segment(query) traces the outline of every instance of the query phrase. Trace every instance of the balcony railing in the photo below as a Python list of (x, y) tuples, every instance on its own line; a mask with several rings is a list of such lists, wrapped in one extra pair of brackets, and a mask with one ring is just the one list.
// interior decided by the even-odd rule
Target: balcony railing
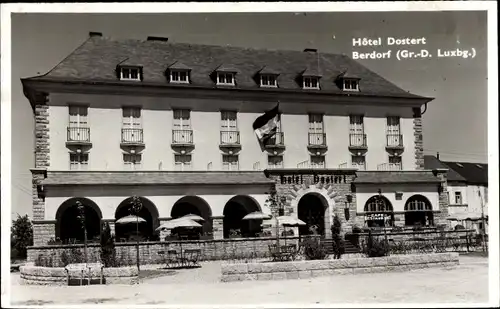
[(276, 132), (276, 134), (267, 140), (265, 144), (267, 146), (284, 146), (284, 132)]
[(90, 128), (86, 127), (68, 127), (67, 130), (67, 141), (70, 142), (77, 142), (90, 143)]
[(193, 131), (191, 130), (173, 130), (172, 133), (172, 143), (175, 144), (193, 144)]
[(387, 134), (387, 142), (386, 147), (391, 148), (402, 148), (403, 146), (403, 135), (399, 134)]
[(402, 170), (402, 165), (399, 163), (382, 163), (384, 164), (380, 164), (377, 166), (377, 170), (382, 171), (395, 171)]
[(350, 134), (349, 137), (350, 140), (349, 147), (356, 148), (366, 148), (367, 146), (367, 139), (366, 134)]
[(126, 129), (122, 129), (122, 143), (125, 144), (143, 144), (143, 129), (139, 129), (125, 128)]
[(221, 145), (239, 145), (240, 143), (240, 132), (238, 131), (222, 131), (220, 132), (221, 140)]
[(309, 133), (308, 135), (309, 139), (309, 143), (308, 144), (309, 146), (326, 147), (326, 133)]

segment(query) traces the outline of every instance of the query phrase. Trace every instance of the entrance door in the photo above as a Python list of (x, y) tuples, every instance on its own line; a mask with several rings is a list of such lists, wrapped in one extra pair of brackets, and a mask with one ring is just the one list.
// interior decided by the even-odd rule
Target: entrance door
[(320, 235), (324, 236), (325, 234), (324, 214), (326, 207), (325, 203), (323, 202), (321, 198), (314, 194), (305, 194), (300, 200), (298, 206), (298, 218), (306, 223), (306, 226), (299, 227), (299, 235), (306, 235), (313, 234), (314, 229)]

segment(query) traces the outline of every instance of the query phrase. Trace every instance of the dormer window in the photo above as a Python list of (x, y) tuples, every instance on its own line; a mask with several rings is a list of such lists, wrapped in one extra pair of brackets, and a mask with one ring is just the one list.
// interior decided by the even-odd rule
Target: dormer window
[(189, 75), (187, 70), (170, 70), (170, 82), (173, 83), (189, 83)]
[(234, 73), (226, 72), (217, 72), (217, 85), (225, 85), (234, 86), (235, 84)]
[(320, 89), (319, 84), (319, 77), (311, 76), (304, 76), (303, 79), (303, 89)]
[(120, 67), (120, 80), (127, 80), (140, 81), (141, 79), (141, 72), (140, 68), (136, 67)]
[(261, 75), (260, 76), (260, 86), (263, 87), (277, 87), (277, 76), (272, 74), (263, 74)]
[(343, 90), (346, 91), (359, 91), (359, 81), (355, 79), (343, 79)]

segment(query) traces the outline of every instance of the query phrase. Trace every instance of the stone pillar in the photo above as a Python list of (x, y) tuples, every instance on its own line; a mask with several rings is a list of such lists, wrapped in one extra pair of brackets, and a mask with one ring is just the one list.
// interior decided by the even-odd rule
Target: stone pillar
[[(441, 183), (437, 189), (439, 194), (439, 212), (434, 214), (434, 221), (435, 225), (439, 225), (443, 224), (448, 225), (449, 221), (445, 219), (449, 216), (448, 209), (449, 203), (448, 198), (446, 193), (447, 191), (447, 169), (434, 169), (433, 174), (440, 179)], [(434, 204), (432, 209), (435, 210)]]
[(107, 223), (109, 224), (110, 229), (112, 237), (115, 237), (115, 220), (114, 218), (112, 219), (101, 219), (101, 231), (104, 227), (104, 224)]
[(33, 243), (34, 246), (43, 246), (47, 245), (50, 240), (56, 240), (56, 234), (55, 230), (56, 220), (33, 220), (33, 232), (34, 236)]
[(395, 219), (394, 226), (403, 227), (405, 226), (405, 217), (404, 213), (395, 213), (394, 216), (394, 221)]
[(213, 223), (213, 235), (214, 239), (222, 239), (224, 238), (223, 231), (223, 220), (224, 216), (214, 216), (212, 217)]
[[(171, 231), (165, 229), (161, 229), (163, 230), (160, 230), (160, 241), (165, 241), (165, 238), (169, 235)], [(162, 218), (158, 218), (159, 222), (160, 226), (161, 225), (168, 221), (172, 219), (171, 217), (160, 217)]]
[(416, 108), (413, 108), (413, 122), (415, 149), (415, 165), (417, 170), (422, 170), (425, 168), (424, 165), (423, 141), (423, 134), (422, 123), (421, 112), (420, 107)]
[(35, 168), (45, 168), (49, 167), (50, 158), (49, 151), (49, 109), (47, 103), (48, 99), (48, 95), (45, 93), (35, 93), (30, 100), (33, 107), (34, 105), (35, 121)]

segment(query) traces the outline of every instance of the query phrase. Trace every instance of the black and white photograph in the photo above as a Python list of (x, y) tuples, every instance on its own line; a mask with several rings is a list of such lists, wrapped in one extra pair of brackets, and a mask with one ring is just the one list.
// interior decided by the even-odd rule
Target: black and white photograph
[(497, 4), (493, 1), (225, 3), (2, 4), (1, 95), (2, 307), (106, 306), (166, 308), (203, 307), (298, 307), (499, 307), (498, 89)]

